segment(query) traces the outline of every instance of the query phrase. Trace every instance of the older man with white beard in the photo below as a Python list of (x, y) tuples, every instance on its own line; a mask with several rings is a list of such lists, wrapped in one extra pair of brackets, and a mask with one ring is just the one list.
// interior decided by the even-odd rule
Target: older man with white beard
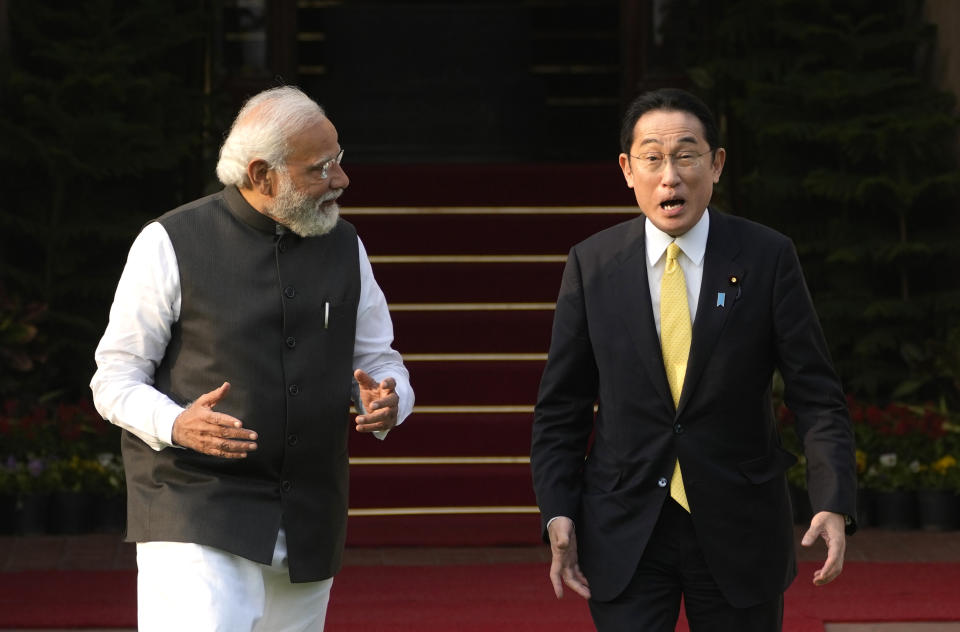
[(295, 87), (280, 87), (256, 95), (242, 107), (221, 150), (217, 173), (225, 189), (169, 212), (147, 225), (133, 243), (111, 308), (109, 324), (96, 352), (97, 370), (91, 382), (95, 403), (104, 418), (123, 428), (122, 448), (128, 488), (128, 541), (137, 542), (139, 630), (151, 630), (322, 630), (333, 576), (340, 569), (347, 515), (347, 442), (351, 399), (359, 410), (355, 429), (381, 438), (412, 411), (414, 396), (401, 357), (392, 348), (393, 331), (387, 305), (354, 227), (339, 218), (338, 197), (348, 185), (336, 129), (316, 103)]

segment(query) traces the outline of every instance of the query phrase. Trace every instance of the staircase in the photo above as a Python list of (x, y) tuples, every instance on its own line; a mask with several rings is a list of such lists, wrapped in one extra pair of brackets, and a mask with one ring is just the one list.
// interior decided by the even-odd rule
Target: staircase
[(637, 215), (636, 206), (463, 206), (397, 207), (370, 206), (344, 209), (344, 217), (355, 224), (368, 251), (376, 277), (388, 299), (395, 330), (395, 348), (403, 354), (417, 397), (413, 414), (383, 442), (355, 432), (351, 438), (351, 505), (348, 530), (349, 546), (490, 546), (540, 543), (539, 517), (531, 484), (529, 456), (532, 413), (550, 339), (553, 311), (566, 254), (572, 245), (593, 233)]

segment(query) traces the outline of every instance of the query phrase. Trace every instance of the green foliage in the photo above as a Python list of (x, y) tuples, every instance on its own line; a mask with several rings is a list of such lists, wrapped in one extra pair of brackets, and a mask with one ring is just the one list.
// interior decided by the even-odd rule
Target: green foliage
[(924, 489), (944, 489), (960, 491), (960, 471), (956, 466), (960, 451), (960, 429), (943, 410), (931, 405), (918, 406), (892, 403), (882, 407), (865, 404), (853, 398), (848, 399), (857, 445), (858, 466), (861, 485), (882, 492)]
[(18, 382), (15, 376), (30, 372), (44, 359), (41, 351), (38, 336), (39, 329), (37, 325), (45, 310), (44, 306), (36, 304), (24, 305), (22, 300), (7, 294), (2, 283), (0, 283), (0, 370), (0, 392), (4, 392), (15, 387)]
[(960, 218), (955, 207), (960, 181), (957, 159), (958, 122), (952, 96), (933, 87), (927, 77), (935, 34), (922, 20), (919, 2), (908, 0), (853, 0), (843, 3), (803, 0), (734, 0), (717, 6), (691, 0), (691, 13), (710, 12), (712, 23), (690, 47), (690, 75), (718, 113), (729, 150), (722, 194), (733, 212), (775, 227), (795, 239), (838, 369), (849, 391), (882, 402), (894, 396), (916, 402), (934, 400), (956, 411), (960, 405), (960, 375), (957, 324), (960, 318), (956, 270), (960, 268)]
[(119, 454), (119, 428), (101, 419), (89, 400), (84, 399), (70, 404), (61, 403), (31, 404), (8, 398), (0, 410), (0, 436), (4, 440), (0, 445), (0, 494), (31, 493), (45, 493), (57, 491), (87, 491), (107, 495), (119, 493), (125, 484)]
[[(206, 101), (202, 93), (205, 2), (133, 0), (82, 0), (68, 3), (8, 2), (9, 50), (0, 60), (0, 163), (7, 185), (0, 215), (0, 283), (26, 304), (37, 303), (47, 306), (44, 323), (48, 361), (17, 380), (16, 393), (38, 396), (81, 391), (93, 370), (92, 352), (105, 324), (110, 299), (132, 237), (147, 219), (202, 191), (201, 147)], [(5, 393), (15, 392), (9, 384), (3, 384)]]

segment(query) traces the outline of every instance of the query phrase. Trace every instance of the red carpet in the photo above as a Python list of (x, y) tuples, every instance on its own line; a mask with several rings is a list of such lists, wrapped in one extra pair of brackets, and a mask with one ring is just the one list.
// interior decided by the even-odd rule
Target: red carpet
[[(463, 632), (575, 630), (592, 630), (586, 602), (569, 594), (559, 602), (552, 596), (545, 563), (455, 566), (352, 566), (344, 568), (334, 584), (327, 628), (335, 632), (447, 632), (454, 629)], [(823, 622), (960, 621), (960, 564), (848, 563), (841, 578), (827, 587), (815, 588), (808, 582), (817, 565), (803, 562), (800, 575), (786, 595), (785, 632), (823, 632)], [(133, 571), (0, 572), (0, 627), (135, 627), (135, 577)], [(687, 631), (685, 623), (677, 629)]]
[(548, 205), (635, 205), (632, 191), (627, 188), (614, 153), (610, 160), (600, 163), (548, 163), (540, 164), (518, 163), (476, 164), (352, 164), (347, 168), (351, 182), (342, 200), (345, 207), (419, 205), (423, 206)]

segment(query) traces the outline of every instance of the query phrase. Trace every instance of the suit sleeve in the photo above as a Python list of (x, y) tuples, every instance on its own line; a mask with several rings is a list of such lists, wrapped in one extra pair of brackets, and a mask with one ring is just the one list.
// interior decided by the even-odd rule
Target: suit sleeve
[[(841, 384), (833, 368), (827, 345), (794, 248), (788, 241), (778, 258), (773, 310), (775, 322), (778, 366), (785, 384), (784, 398), (787, 407), (794, 413), (807, 464), (807, 479), (810, 498), (814, 512), (829, 511), (855, 517), (856, 482), (855, 445), (849, 414)], [(848, 529), (853, 532), (855, 523)]]
[(546, 365), (541, 381), (534, 417), (531, 448), (531, 463), (534, 486), (545, 532), (547, 522), (555, 516), (568, 516), (576, 521), (579, 510), (583, 466), (593, 422), (593, 410), (597, 398), (598, 374), (590, 339), (582, 273), (576, 249), (572, 249), (567, 259), (555, 312), (551, 343)]

